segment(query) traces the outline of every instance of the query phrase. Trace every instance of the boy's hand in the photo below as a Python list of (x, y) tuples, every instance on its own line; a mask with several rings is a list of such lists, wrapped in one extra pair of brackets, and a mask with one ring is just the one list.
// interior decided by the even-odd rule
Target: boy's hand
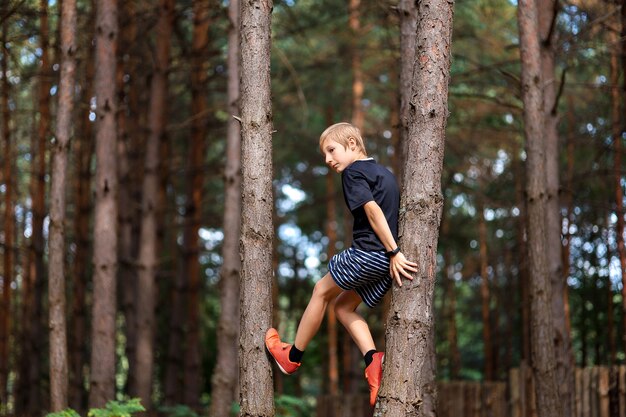
[(417, 264), (406, 259), (406, 258), (402, 252), (398, 252), (398, 253), (390, 258), (390, 273), (391, 277), (395, 280), (398, 286), (402, 286), (402, 277), (407, 278), (405, 279), (413, 280), (413, 276), (408, 272), (417, 272)]

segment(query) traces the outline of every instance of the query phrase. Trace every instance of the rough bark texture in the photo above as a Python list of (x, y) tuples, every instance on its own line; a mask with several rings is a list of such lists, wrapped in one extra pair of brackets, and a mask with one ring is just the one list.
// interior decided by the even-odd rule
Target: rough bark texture
[(571, 338), (567, 328), (564, 303), (568, 289), (562, 273), (562, 245), (561, 236), (562, 222), (560, 201), (559, 154), (559, 138), (558, 129), (559, 117), (557, 111), (557, 93), (560, 81), (556, 77), (555, 61), (557, 38), (556, 22), (558, 3), (554, 0), (539, 2), (539, 24), (541, 47), (541, 61), (544, 101), (544, 141), (546, 160), (546, 189), (547, 193), (546, 210), (546, 242), (548, 269), (552, 290), (551, 304), (554, 328), (554, 347), (556, 358), (556, 369), (559, 392), (564, 415), (572, 415), (575, 391), (574, 380), (574, 358), (571, 347)]
[(522, 66), (522, 97), (524, 104), (524, 130), (526, 141), (526, 195), (528, 211), (528, 238), (531, 292), (531, 350), (532, 366), (534, 371), (537, 408), (540, 417), (562, 415), (556, 378), (556, 362), (554, 344), (554, 325), (551, 307), (551, 284), (548, 272), (546, 225), (547, 195), (545, 149), (543, 142), (544, 119), (543, 94), (538, 16), (536, 0), (520, 0), (518, 4), (518, 18), (520, 37), (520, 51)]
[(446, 125), (448, 115), (447, 102), (451, 52), (450, 47), (452, 30), (453, 2), (444, 0), (419, 1), (418, 12), (417, 37), (409, 113), (409, 129), (399, 225), (400, 245), (407, 257), (418, 263), (418, 271), (411, 282), (406, 281), (402, 287), (393, 286), (391, 308), (387, 322), (386, 355), (382, 386), (374, 415), (387, 417), (404, 416), (434, 416), (436, 400), (434, 330), (434, 312), (433, 303), (438, 235), (443, 204), (441, 181)]
[(49, 272), (48, 292), (49, 296), (50, 360), (50, 376), (51, 412), (64, 410), (68, 405), (68, 364), (65, 284), (65, 220), (67, 177), (67, 167), (74, 101), (74, 91), (76, 71), (75, 43), (76, 23), (76, 0), (64, 0), (61, 6), (61, 66), (55, 140), (53, 144), (52, 175), (50, 197)]
[(413, 0), (400, 0), (398, 3), (398, 9), (400, 21), (400, 48), (401, 52), (400, 57), (399, 93), (400, 99), (399, 130), (399, 144), (395, 151), (400, 154), (399, 161), (400, 168), (396, 174), (398, 180), (403, 182), (404, 174), (405, 161), (407, 150), (409, 123), (410, 113), (411, 88), (413, 77), (413, 68), (415, 61), (415, 57), (417, 34), (417, 3)]
[[(217, 332), (217, 359), (216, 366), (212, 379), (213, 398), (209, 415), (219, 417), (228, 417), (232, 403), (236, 400), (239, 361), (238, 359), (237, 342), (239, 335), (239, 283), (241, 264), (239, 249), (241, 210), (241, 134), (239, 122), (231, 116), (227, 129), (227, 150), (225, 172), (225, 192), (223, 226), (224, 236), (222, 251), (223, 264), (220, 273), (220, 302), (221, 310)], [(229, 15), (230, 23), (228, 43), (228, 108), (231, 115), (239, 115), (239, 12), (240, 6), (238, 0), (229, 0)]]
[(240, 308), (240, 336), (239, 343), (240, 365), (240, 416), (270, 417), (274, 414), (272, 371), (263, 346), (265, 333), (272, 324), (272, 258), (274, 231), (272, 221), (273, 209), (272, 124), (270, 66), (272, 0), (252, 0), (241, 3), (241, 100), (242, 144), (242, 215), (241, 246), (242, 262)]
[[(0, 311), (0, 404), (8, 404), (9, 347), (9, 340), (11, 325), (10, 319), (12, 290), (11, 285), (13, 274), (13, 242), (15, 217), (12, 200), (13, 194), (13, 175), (11, 175), (13, 163), (10, 127), (9, 94), (8, 70), (9, 52), (6, 47), (7, 43), (7, 23), (2, 25), (2, 58), (1, 62), (2, 80), (1, 92), (2, 124), (2, 134), (4, 151), (3, 166), (3, 179), (5, 186), (4, 224), (3, 277), (1, 290)], [(4, 406), (0, 406), (0, 413), (6, 412)]]
[(101, 407), (115, 396), (115, 336), (117, 253), (117, 212), (116, 113), (117, 109), (115, 87), (117, 32), (117, 0), (98, 0), (96, 6), (96, 53), (95, 60), (96, 134), (95, 216), (94, 220), (94, 263), (92, 324), (91, 383), (89, 402), (90, 408)]
[(164, 133), (166, 116), (165, 111), (168, 90), (167, 73), (169, 64), (170, 46), (173, 18), (173, 0), (160, 0), (158, 11), (158, 20), (155, 30), (156, 45), (151, 83), (151, 94), (148, 121), (150, 131), (146, 145), (144, 165), (144, 175), (142, 189), (142, 214), (138, 266), (138, 278), (136, 320), (137, 341), (135, 363), (136, 367), (133, 377), (134, 390), (146, 408), (151, 409), (151, 396), (153, 383), (155, 318), (156, 286), (155, 277), (157, 265), (157, 217), (160, 207), (158, 195), (159, 175), (159, 151), (161, 137)]

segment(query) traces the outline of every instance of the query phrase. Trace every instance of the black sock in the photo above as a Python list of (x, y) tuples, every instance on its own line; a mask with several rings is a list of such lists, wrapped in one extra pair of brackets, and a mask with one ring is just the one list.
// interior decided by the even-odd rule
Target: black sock
[(365, 366), (367, 367), (371, 364), (373, 360), (373, 355), (378, 351), (374, 350), (369, 350), (364, 356)]
[(304, 351), (301, 351), (294, 346), (293, 344), (289, 352), (289, 359), (290, 361), (296, 363), (300, 363), (302, 360), (302, 356), (303, 358)]

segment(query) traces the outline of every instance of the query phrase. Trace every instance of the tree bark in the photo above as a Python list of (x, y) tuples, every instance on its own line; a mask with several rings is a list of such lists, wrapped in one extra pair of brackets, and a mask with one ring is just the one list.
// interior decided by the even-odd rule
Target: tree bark
[(118, 25), (117, 20), (117, 0), (98, 0), (96, 4), (96, 50), (95, 63), (96, 131), (95, 215), (94, 220), (94, 261), (93, 293), (97, 296), (93, 298), (92, 323), (91, 386), (89, 398), (89, 408), (103, 407), (106, 402), (115, 398), (115, 352), (116, 278), (118, 265), (117, 254), (117, 205), (116, 118), (117, 107), (115, 87), (116, 55)]
[(400, 168), (396, 174), (397, 178), (399, 182), (403, 181), (408, 138), (410, 111), (411, 90), (417, 38), (417, 3), (413, 0), (399, 0), (398, 5), (400, 24), (400, 63), (399, 88), (400, 107), (399, 124), (399, 145), (395, 151), (400, 155), (399, 162)]
[(531, 291), (531, 354), (535, 380), (535, 389), (537, 401), (537, 410), (540, 417), (561, 416), (562, 414), (556, 377), (556, 361), (553, 341), (554, 333), (553, 313), (550, 307), (551, 291), (546, 250), (548, 242), (545, 236), (547, 208), (546, 160), (542, 134), (544, 127), (544, 110), (538, 15), (536, 0), (519, 0), (518, 5), (518, 18), (520, 38), (520, 51), (522, 67), (522, 97), (524, 105), (524, 130), (526, 141), (526, 195), (528, 211), (528, 238)]
[(271, 14), (273, 5), (271, 0), (252, 0), (241, 3), (241, 100), (242, 144), (242, 197), (241, 250), (242, 262), (240, 306), (241, 329), (239, 343), (240, 365), (240, 416), (270, 417), (274, 415), (273, 388), (271, 368), (264, 349), (264, 338), (266, 330), (272, 326), (272, 256), (274, 229), (271, 221), (273, 212), (272, 121), (270, 69), (271, 31)]
[(152, 405), (151, 397), (153, 384), (154, 362), (155, 304), (157, 295), (155, 277), (157, 265), (157, 216), (161, 208), (158, 195), (159, 175), (159, 154), (161, 138), (165, 131), (165, 109), (168, 93), (168, 71), (170, 55), (170, 42), (173, 20), (173, 0), (159, 0), (158, 20), (155, 30), (156, 47), (150, 88), (151, 92), (148, 122), (150, 129), (145, 151), (144, 172), (142, 191), (142, 215), (138, 267), (138, 278), (136, 320), (137, 341), (135, 362), (134, 383), (135, 391), (146, 409), (150, 409)]
[(568, 289), (567, 282), (563, 279), (561, 250), (562, 246), (561, 234), (562, 224), (559, 191), (559, 145), (557, 101), (558, 80), (555, 73), (555, 45), (557, 41), (556, 23), (558, 7), (556, 0), (537, 2), (539, 9), (539, 23), (544, 103), (544, 141), (546, 160), (546, 189), (547, 193), (546, 210), (546, 244), (548, 269), (552, 290), (551, 304), (554, 328), (554, 349), (556, 357), (556, 377), (559, 384), (558, 389), (564, 415), (572, 415), (575, 391), (574, 380), (574, 359), (571, 347), (571, 338), (567, 328), (564, 303)]
[(51, 411), (55, 412), (64, 410), (68, 405), (68, 364), (65, 283), (65, 225), (67, 166), (72, 116), (74, 104), (74, 93), (76, 66), (76, 46), (75, 42), (76, 24), (76, 0), (64, 0), (61, 6), (61, 66), (55, 140), (53, 147), (51, 191), (49, 250), (49, 316), (50, 338), (50, 377)]
[[(237, 341), (239, 337), (239, 302), (239, 284), (241, 265), (239, 249), (241, 210), (241, 134), (239, 122), (231, 116), (227, 126), (227, 149), (225, 173), (225, 191), (223, 224), (224, 236), (222, 251), (223, 264), (220, 273), (220, 302), (221, 310), (217, 333), (217, 361), (212, 380), (212, 388), (213, 398), (209, 415), (219, 417), (227, 417), (236, 396), (239, 361), (237, 347)], [(228, 13), (230, 22), (228, 41), (228, 84), (227, 88), (228, 98), (228, 110), (231, 115), (239, 115), (239, 96), (240, 92), (239, 79), (240, 70), (239, 65), (239, 17), (240, 5), (238, 0), (230, 0)]]
[[(409, 113), (409, 133), (407, 147), (407, 160), (404, 175), (399, 226), (400, 244), (408, 258), (417, 262), (419, 266), (413, 281), (406, 281), (402, 287), (394, 285), (392, 291), (392, 304), (387, 323), (386, 354), (382, 385), (374, 415), (390, 417), (401, 416), (435, 416), (436, 398), (434, 328), (434, 314), (433, 303), (438, 236), (443, 204), (441, 181), (445, 139), (445, 128), (448, 115), (447, 102), (451, 52), (450, 48), (452, 31), (453, 2), (441, 0), (427, 0), (418, 3), (417, 37)], [(413, 232), (420, 229), (419, 235)]]
[[(0, 404), (8, 405), (8, 387), (9, 365), (10, 346), (9, 342), (11, 330), (11, 306), (12, 290), (11, 285), (13, 278), (13, 242), (15, 218), (13, 203), (13, 154), (12, 150), (9, 102), (9, 93), (8, 70), (9, 52), (6, 48), (8, 25), (5, 21), (2, 27), (2, 68), (1, 102), (2, 110), (2, 133), (4, 145), (3, 178), (5, 185), (4, 195), (5, 199), (4, 226), (3, 276), (2, 295), (0, 306)], [(7, 412), (4, 406), (0, 406), (0, 412)]]

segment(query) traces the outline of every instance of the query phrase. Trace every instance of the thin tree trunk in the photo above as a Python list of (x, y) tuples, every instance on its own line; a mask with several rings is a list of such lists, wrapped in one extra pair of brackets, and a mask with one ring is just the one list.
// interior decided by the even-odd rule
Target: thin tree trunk
[(65, 225), (67, 166), (72, 116), (74, 104), (74, 93), (76, 66), (76, 47), (75, 43), (76, 23), (76, 0), (64, 0), (62, 4), (61, 19), (61, 68), (55, 140), (53, 151), (51, 191), (49, 250), (49, 302), (50, 350), (50, 376), (51, 408), (53, 412), (64, 410), (68, 405), (68, 362), (65, 288)]
[[(446, 340), (448, 344), (448, 358), (450, 379), (454, 380), (459, 378), (461, 366), (460, 353), (458, 348), (456, 318), (456, 288), (454, 276), (455, 268), (452, 262), (451, 250), (448, 248), (443, 252), (445, 269), (444, 284), (444, 295), (445, 307), (443, 310), (443, 319), (445, 323), (446, 335)], [(446, 215), (442, 221), (442, 229), (448, 229)], [(442, 236), (447, 237), (448, 233), (442, 230)]]
[[(434, 416), (436, 403), (435, 359), (433, 305), (437, 246), (443, 203), (441, 183), (445, 138), (445, 130), (448, 114), (447, 103), (451, 50), (453, 2), (441, 0), (426, 0), (418, 3), (417, 38), (409, 114), (409, 133), (407, 147), (407, 159), (401, 199), (402, 214), (399, 223), (400, 245), (407, 256), (418, 263), (419, 267), (413, 281), (406, 281), (402, 287), (393, 285), (391, 310), (387, 322), (386, 354), (382, 385), (374, 415), (379, 417), (414, 416)], [(419, 234), (411, 233), (415, 230), (420, 230)]]
[(195, 409), (199, 408), (201, 389), (200, 324), (200, 314), (201, 274), (199, 259), (199, 249), (198, 232), (200, 228), (202, 213), (202, 197), (204, 193), (204, 184), (203, 167), (205, 156), (207, 128), (206, 106), (206, 95), (205, 88), (207, 76), (206, 65), (207, 59), (206, 54), (209, 41), (208, 33), (209, 29), (209, 2), (195, 2), (193, 8), (194, 15), (193, 22), (192, 66), (191, 75), (192, 109), (191, 144), (189, 148), (188, 165), (189, 169), (188, 180), (187, 206), (185, 212), (185, 229), (183, 239), (183, 250), (185, 275), (189, 282), (187, 333), (185, 361), (185, 403)]
[[(116, 79), (117, 81), (119, 110), (117, 116), (118, 140), (117, 144), (118, 162), (118, 182), (119, 256), (118, 286), (120, 291), (120, 308), (124, 317), (125, 351), (128, 362), (128, 375), (134, 375), (135, 369), (137, 331), (136, 326), (137, 275), (136, 265), (137, 251), (137, 238), (134, 232), (136, 212), (133, 202), (133, 195), (136, 185), (134, 181), (137, 170), (132, 169), (131, 155), (138, 152), (136, 147), (139, 130), (137, 126), (138, 110), (136, 96), (140, 84), (136, 80), (139, 75), (135, 58), (124, 59), (124, 56), (134, 56), (133, 46), (137, 41), (137, 15), (134, 1), (121, 2), (119, 22), (123, 22), (120, 29)], [(133, 397), (137, 397), (136, 388), (131, 378), (127, 378), (128, 392)]]
[(145, 151), (144, 174), (142, 190), (142, 215), (138, 267), (137, 310), (136, 322), (137, 344), (135, 361), (136, 369), (134, 373), (134, 390), (147, 410), (152, 407), (151, 397), (153, 382), (156, 286), (155, 277), (157, 265), (157, 216), (161, 208), (158, 195), (159, 173), (159, 153), (161, 138), (164, 133), (166, 115), (165, 110), (168, 92), (168, 70), (170, 55), (170, 42), (173, 20), (173, 0), (159, 0), (158, 21), (155, 29), (156, 49), (150, 89), (151, 93), (148, 124), (150, 131)]
[[(76, 244), (72, 268), (72, 299), (70, 319), (71, 329), (68, 348), (70, 357), (69, 370), (69, 402), (71, 407), (81, 413), (87, 406), (87, 397), (84, 385), (85, 376), (84, 369), (89, 360), (87, 347), (84, 342), (88, 337), (88, 323), (87, 288), (89, 280), (88, 267), (88, 261), (92, 242), (89, 228), (92, 215), (91, 183), (92, 175), (91, 164), (93, 157), (95, 143), (93, 139), (93, 124), (89, 119), (88, 107), (93, 93), (93, 88), (82, 89), (79, 125), (79, 134), (75, 135), (74, 148), (76, 157), (75, 196), (76, 215), (74, 221), (74, 240)], [(83, 83), (87, 84), (87, 80), (92, 80), (94, 75), (94, 60), (92, 55), (91, 48), (85, 48), (88, 52), (86, 59)], [(86, 30), (92, 30), (95, 11), (91, 11)]]
[(567, 328), (564, 303), (568, 289), (566, 280), (563, 279), (561, 250), (562, 246), (561, 236), (562, 222), (559, 194), (559, 144), (557, 104), (557, 90), (559, 86), (555, 74), (555, 52), (558, 4), (556, 0), (537, 2), (539, 9), (539, 31), (541, 51), (541, 67), (543, 83), (544, 117), (543, 127), (546, 167), (546, 189), (547, 193), (546, 208), (546, 244), (548, 269), (552, 290), (551, 305), (553, 317), (554, 331), (553, 341), (556, 358), (556, 374), (563, 415), (572, 415), (575, 391), (573, 370), (574, 360), (571, 348), (571, 338)]
[(537, 409), (540, 417), (562, 416), (556, 375), (556, 361), (553, 340), (554, 326), (552, 309), (548, 307), (551, 299), (551, 287), (549, 279), (545, 237), (546, 223), (547, 196), (545, 148), (542, 142), (543, 120), (543, 110), (542, 81), (539, 30), (537, 6), (535, 0), (519, 0), (518, 5), (518, 18), (520, 37), (520, 47), (522, 67), (522, 97), (524, 104), (524, 131), (526, 139), (527, 159), (526, 164), (526, 191), (528, 210), (528, 237), (531, 291), (531, 354), (535, 380), (535, 389), (537, 401)]
[(349, 0), (349, 25), (351, 32), (351, 64), (353, 80), (352, 83), (352, 124), (363, 131), (365, 118), (362, 102), (364, 90), (361, 54), (359, 43), (361, 34), (360, 15), (360, 8), (361, 0)]
[(413, 0), (399, 0), (398, 5), (400, 24), (400, 60), (399, 93), (400, 102), (399, 129), (399, 145), (395, 151), (400, 155), (399, 162), (400, 168), (396, 174), (401, 187), (404, 176), (404, 172), (407, 148), (410, 114), (411, 88), (413, 77), (413, 69), (415, 62), (415, 57), (417, 37), (417, 3)]
[(272, 326), (272, 254), (274, 234), (273, 224), (266, 219), (272, 219), (273, 211), (272, 124), (270, 66), (271, 32), (271, 13), (273, 5), (271, 0), (252, 0), (241, 3), (241, 99), (242, 143), (242, 206), (241, 239), (242, 261), (240, 308), (241, 329), (239, 343), (240, 365), (240, 416), (270, 417), (274, 415), (273, 388), (271, 368), (264, 349), (264, 338), (266, 330)]
[[(339, 378), (338, 345), (337, 320), (334, 310), (334, 300), (327, 310), (328, 355), (329, 394), (335, 396), (339, 394)], [(330, 260), (335, 254), (335, 247), (337, 240), (337, 213), (335, 201), (335, 186), (333, 173), (329, 171), (326, 175), (326, 235), (328, 239), (327, 259)]]
[(115, 87), (117, 32), (117, 0), (98, 0), (96, 11), (96, 54), (95, 59), (96, 133), (95, 213), (94, 222), (94, 263), (93, 292), (96, 296), (93, 299), (92, 321), (91, 386), (89, 398), (89, 408), (101, 407), (114, 398), (115, 388), (116, 278), (118, 265), (117, 256), (117, 156), (116, 113), (117, 109)]
[[(217, 361), (212, 381), (213, 400), (209, 414), (216, 417), (227, 417), (232, 404), (236, 398), (237, 382), (239, 361), (237, 347), (237, 341), (239, 337), (239, 283), (241, 264), (239, 249), (241, 210), (241, 135), (239, 122), (231, 117), (228, 122), (227, 131), (227, 149), (225, 173), (225, 192), (223, 225), (224, 239), (222, 250), (223, 265), (220, 274), (220, 300), (221, 312), (218, 325), (217, 338)], [(228, 44), (228, 109), (231, 115), (239, 115), (239, 71), (239, 15), (240, 5), (238, 0), (230, 0), (228, 13), (230, 21)]]
[[(624, 242), (624, 227), (625, 229), (623, 202), (623, 193), (621, 183), (621, 158), (623, 137), (619, 134), (614, 141), (614, 163), (616, 214), (617, 218), (616, 231), (617, 249), (621, 267), (622, 289), (622, 300), (623, 322), (622, 345), (626, 350), (626, 246)], [(621, 15), (621, 20), (622, 24), (621, 31), (621, 39), (623, 40), (626, 35), (626, 0), (622, 0)], [(626, 42), (622, 41), (622, 51), (621, 55), (622, 59), (621, 65), (623, 73), (626, 73)], [(623, 85), (622, 98), (626, 88), (626, 77), (623, 78)]]
[(52, 76), (49, 54), (48, 1), (40, 0), (40, 38), (41, 58), (40, 77), (37, 95), (38, 101), (39, 119), (37, 125), (37, 150), (34, 156), (34, 164), (36, 168), (36, 174), (34, 178), (34, 187), (31, 188), (33, 205), (32, 236), (32, 249), (34, 253), (35, 271), (33, 324), (32, 343), (31, 351), (33, 355), (31, 368), (29, 412), (39, 414), (44, 407), (45, 389), (42, 383), (43, 377), (42, 369), (46, 360), (48, 333), (44, 323), (47, 325), (43, 310), (46, 282), (46, 273), (44, 259), (44, 220), (46, 213), (46, 157), (47, 147), (50, 131), (50, 92)]
[(4, 227), (3, 275), (2, 296), (0, 307), (0, 405), (0, 413), (9, 412), (5, 407), (8, 402), (8, 385), (11, 323), (11, 307), (12, 290), (11, 285), (13, 277), (13, 238), (14, 234), (13, 229), (15, 222), (15, 214), (13, 206), (13, 164), (10, 121), (8, 69), (9, 53), (7, 49), (7, 37), (8, 25), (6, 20), (2, 26), (2, 69), (1, 103), (2, 109), (2, 132), (4, 147), (3, 179), (5, 184), (4, 194), (5, 198)]
[(487, 225), (484, 216), (484, 209), (482, 201), (478, 201), (477, 209), (479, 220), (479, 253), (481, 281), (481, 295), (483, 335), (484, 371), (484, 379), (489, 381), (494, 379), (494, 356), (492, 350), (491, 321), (490, 314), (490, 289), (488, 269)]

